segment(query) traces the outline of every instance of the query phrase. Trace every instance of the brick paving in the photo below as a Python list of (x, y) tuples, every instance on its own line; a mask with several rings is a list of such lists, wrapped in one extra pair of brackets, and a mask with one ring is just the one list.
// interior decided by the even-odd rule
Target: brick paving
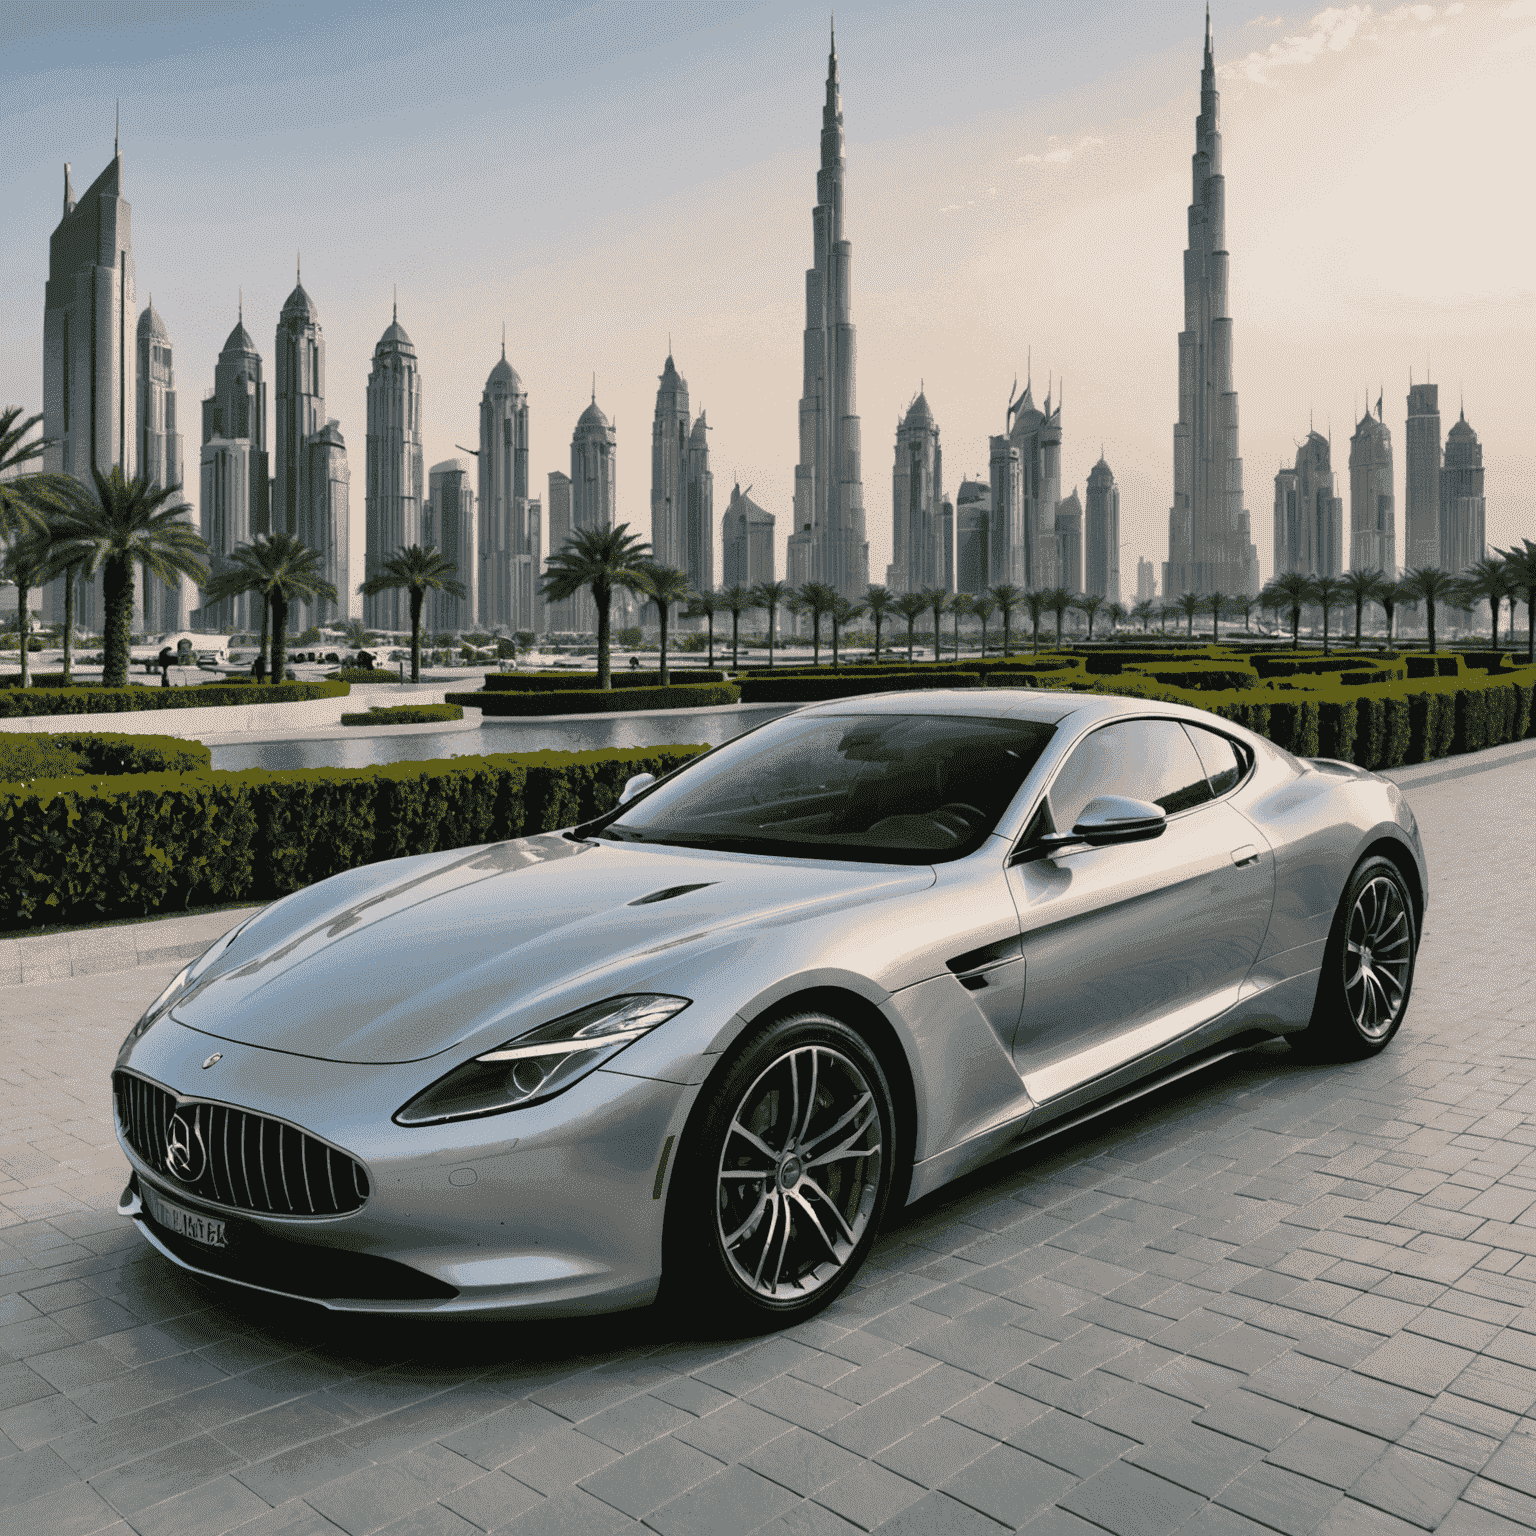
[(648, 1313), (566, 1324), (442, 1327), (355, 1322), (206, 1288), (164, 1265), (112, 1211), (125, 1171), (111, 1133), (107, 1073), (122, 1032), (176, 964), (0, 989), (0, 1526), (8, 1536), (320, 1536), (653, 1532), (660, 1536), (831, 1536), (835, 1533), (1260, 1536), (1261, 1532), (1484, 1536), (1536, 1528), (1536, 884), (1532, 764), (1522, 761), (1407, 788), (1426, 835), (1434, 887), (1409, 1022), (1383, 1057), (1351, 1067), (1305, 1067), (1267, 1046), (1088, 1129), (972, 1176), (889, 1227), (858, 1285), (810, 1325), (760, 1340), (702, 1343), (667, 1335)]

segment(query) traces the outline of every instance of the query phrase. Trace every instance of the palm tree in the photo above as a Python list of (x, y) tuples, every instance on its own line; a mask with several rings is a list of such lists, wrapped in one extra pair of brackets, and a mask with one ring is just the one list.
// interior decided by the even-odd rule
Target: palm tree
[(841, 595), (835, 597), (829, 611), (832, 624), (833, 667), (835, 672), (839, 664), (839, 642), (841, 630), (844, 625), (862, 616), (867, 610), (866, 604), (862, 602), (856, 604)]
[(348, 619), (345, 627), (344, 636), (346, 645), (355, 650), (359, 650), (367, 646), (369, 642), (369, 632), (360, 618), (353, 617)]
[(981, 649), (982, 659), (985, 660), (987, 652), (987, 625), (996, 607), (994, 600), (987, 594), (972, 597), (972, 613), (979, 619), (981, 628)]
[(1375, 593), (1375, 600), (1381, 604), (1386, 621), (1386, 644), (1390, 647), (1392, 641), (1396, 607), (1409, 600), (1400, 581), (1383, 579), (1379, 584)]
[(71, 483), (67, 519), (58, 550), (60, 560), (82, 564), (88, 577), (103, 571), (103, 599), (105, 611), (103, 685), (110, 687), (126, 686), (136, 566), (169, 584), (182, 574), (192, 577), (200, 587), (208, 581), (207, 545), (188, 520), (192, 507), (178, 499), (181, 486), (157, 487), (143, 474), (129, 480), (117, 466), (107, 476), (92, 468), (93, 488)]
[(645, 590), (642, 566), (650, 554), (650, 545), (629, 531), (627, 523), (604, 529), (580, 529), (569, 535), (561, 549), (549, 558), (541, 584), (541, 595), (548, 601), (563, 601), (587, 587), (592, 593), (597, 614), (597, 687), (603, 691), (611, 688), (611, 602), (615, 586), (643, 594)]
[(1427, 648), (1432, 654), (1436, 648), (1436, 605), (1440, 602), (1452, 602), (1455, 596), (1456, 578), (1444, 569), (1432, 566), (1425, 566), (1406, 571), (1403, 582), (1405, 595), (1412, 600), (1424, 602), (1426, 607)]
[(684, 617), (690, 618), (705, 617), (708, 631), (708, 668), (713, 671), (713, 624), (719, 601), (718, 594), (712, 591), (696, 590), (689, 593)]
[(1192, 592), (1184, 592), (1175, 600), (1175, 611), (1183, 614), (1188, 619), (1188, 633), (1191, 640), (1193, 636), (1193, 620), (1195, 615), (1201, 607), (1203, 601), (1200, 595)]
[(739, 624), (741, 615), (752, 607), (752, 592), (746, 585), (736, 583), (719, 591), (716, 595), (717, 606), (732, 616), (732, 671), (737, 670), (739, 649)]
[(1490, 604), (1492, 643), (1494, 649), (1498, 648), (1498, 619), (1500, 606), (1506, 598), (1510, 599), (1512, 609), (1515, 601), (1515, 588), (1504, 560), (1496, 555), (1483, 557), (1474, 563), (1465, 574), (1465, 587), (1472, 600), (1486, 599)]
[(461, 600), (467, 597), (467, 590), (455, 577), (457, 566), (433, 547), (413, 544), (401, 547), (384, 559), (378, 571), (357, 588), (361, 596), (374, 597), (388, 591), (405, 590), (409, 595), (411, 630), (411, 682), (420, 682), (421, 617), (425, 595), (428, 591), (441, 592)]
[(49, 513), (67, 500), (78, 483), (68, 476), (36, 470), (18, 474), (20, 467), (40, 459), (55, 440), (39, 436), (28, 441), (28, 434), (43, 421), (41, 413), (20, 421), (23, 408), (12, 406), (0, 413), (0, 533), (22, 532), (42, 528)]
[(1219, 623), (1222, 610), (1229, 601), (1225, 594), (1216, 591), (1206, 595), (1205, 602), (1210, 607), (1213, 618), (1213, 629), (1212, 638), (1213, 644), (1219, 643)]
[(882, 585), (871, 585), (867, 590), (864, 601), (864, 605), (874, 621), (875, 637), (874, 661), (878, 664), (880, 657), (881, 636), (884, 618), (895, 602), (895, 595)]
[(1135, 619), (1139, 619), (1142, 624), (1144, 634), (1149, 631), (1150, 621), (1157, 611), (1157, 603), (1152, 599), (1140, 599), (1133, 608), (1130, 616)]
[(1091, 642), (1095, 617), (1105, 607), (1106, 599), (1102, 594), (1081, 593), (1073, 599), (1072, 606), (1087, 617), (1087, 640)]
[(960, 651), (959, 629), (961, 616), (970, 615), (974, 610), (974, 601), (970, 593), (956, 592), (949, 599), (947, 605), (948, 610), (953, 616), (953, 638), (955, 657), (958, 663)]
[(1269, 599), (1277, 611), (1283, 606), (1289, 608), (1293, 638), (1293, 650), (1299, 649), (1299, 626), (1302, 607), (1305, 603), (1315, 600), (1314, 578), (1302, 572), (1288, 572), (1274, 576), (1266, 585), (1262, 595)]
[(925, 607), (932, 612), (934, 629), (934, 659), (937, 664), (941, 659), (941, 620), (948, 603), (949, 595), (946, 589), (941, 587), (928, 586), (923, 588), (920, 595), (924, 598)]
[(897, 614), (906, 619), (908, 632), (908, 664), (912, 664), (913, 658), (915, 625), (917, 617), (927, 610), (928, 602), (923, 593), (907, 592), (899, 595), (893, 605)]
[(340, 601), (336, 587), (323, 577), (322, 554), (284, 530), (268, 535), (259, 535), (248, 544), (238, 546), (223, 569), (202, 584), (204, 606), (251, 592), (261, 595), (264, 609), (270, 608), (272, 620), (270, 682), (275, 686), (282, 682), (286, 663), (286, 622), (289, 607), (295, 602)]
[(30, 594), (40, 589), (52, 576), (50, 539), (46, 530), (31, 531), (14, 540), (5, 550), (0, 562), (0, 584), (15, 585), (18, 593), (17, 623), (20, 661), (20, 686), (27, 689), (31, 684), (28, 643), (30, 636)]
[[(1528, 664), (1536, 661), (1536, 543), (1526, 537), (1519, 547), (1496, 551), (1506, 567), (1513, 591), (1523, 592), (1527, 610), (1528, 632)], [(1511, 606), (1512, 621), (1514, 604), (1512, 599)]]
[(1345, 594), (1353, 600), (1355, 613), (1355, 648), (1359, 648), (1362, 642), (1363, 612), (1365, 603), (1375, 599), (1383, 578), (1383, 572), (1377, 568), (1354, 569), (1340, 577)]
[(668, 640), (669, 620), (672, 606), (687, 599), (691, 590), (686, 573), (679, 568), (648, 562), (642, 568), (642, 590), (656, 607), (659, 615), (660, 687), (670, 687), (668, 660)]
[(1042, 614), (1047, 610), (1047, 591), (1030, 589), (1025, 591), (1022, 600), (1031, 620), (1033, 648), (1035, 655), (1039, 650), (1039, 631)]
[(1250, 615), (1256, 599), (1247, 594), (1232, 600), (1232, 605), (1236, 611), (1241, 613), (1244, 619), (1245, 632), (1251, 632)]
[(1112, 636), (1128, 617), (1128, 612), (1125, 606), (1117, 601), (1108, 603), (1106, 610), (1111, 627)]
[(802, 605), (802, 611), (811, 615), (813, 632), (813, 665), (819, 666), (820, 623), (823, 615), (829, 613), (839, 594), (831, 585), (819, 582), (807, 582), (798, 589), (797, 595)]
[(988, 594), (997, 605), (997, 611), (1001, 614), (1003, 633), (1003, 656), (1005, 660), (1010, 652), (1011, 634), (1011, 618), (1013, 610), (1023, 601), (1025, 595), (1017, 586), (1010, 583), (1000, 583), (989, 588)]
[(763, 581), (754, 586), (751, 593), (753, 605), (766, 609), (768, 616), (768, 640), (770, 669), (774, 664), (775, 622), (779, 606), (786, 605), (793, 594), (793, 589), (785, 581)]
[(1323, 621), (1324, 655), (1329, 655), (1330, 619), (1331, 607), (1340, 605), (1349, 594), (1349, 587), (1345, 580), (1336, 576), (1320, 576), (1314, 579), (1314, 598), (1321, 606)]

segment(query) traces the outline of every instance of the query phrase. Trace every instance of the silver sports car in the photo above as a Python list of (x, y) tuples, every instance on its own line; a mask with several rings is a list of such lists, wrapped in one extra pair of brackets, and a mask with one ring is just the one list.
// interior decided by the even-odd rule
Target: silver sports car
[(800, 1320), (836, 1295), (865, 1259), (887, 1207), (916, 1200), (976, 1166), (1275, 1035), (1316, 1057), (1360, 1057), (1384, 1048), (1406, 1012), (1427, 895), (1427, 869), (1415, 819), (1394, 784), (1343, 762), (1302, 760), (1210, 714), (1177, 706), (1054, 692), (900, 693), (808, 707), (750, 731), (659, 781), (632, 779), (615, 809), (571, 830), (366, 866), (279, 900), (222, 939), (172, 982), (123, 1042), (113, 1079), (118, 1135), (133, 1172), (119, 1208), (181, 1268), (344, 1311), (489, 1316), (582, 1313), (675, 1298), (750, 1328)]

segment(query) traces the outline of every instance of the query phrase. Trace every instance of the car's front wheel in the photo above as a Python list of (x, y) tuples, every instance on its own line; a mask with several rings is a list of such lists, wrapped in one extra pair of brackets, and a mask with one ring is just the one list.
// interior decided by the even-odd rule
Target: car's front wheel
[(1413, 900), (1401, 871), (1389, 858), (1374, 856), (1363, 860), (1353, 873), (1343, 895), (1325, 951), (1314, 1015), (1306, 1030), (1291, 1039), (1294, 1050), (1313, 1059), (1360, 1059), (1381, 1051), (1396, 1032), (1408, 1007), (1418, 942)]
[(798, 1011), (769, 1023), (746, 1043), (701, 1103), (683, 1144), (669, 1197), (663, 1296), (694, 1323), (727, 1330), (791, 1326), (827, 1305), (849, 1282), (871, 1249), (889, 1192), (895, 1157), (895, 1124), (890, 1087), (876, 1056), (858, 1033), (827, 1013)]

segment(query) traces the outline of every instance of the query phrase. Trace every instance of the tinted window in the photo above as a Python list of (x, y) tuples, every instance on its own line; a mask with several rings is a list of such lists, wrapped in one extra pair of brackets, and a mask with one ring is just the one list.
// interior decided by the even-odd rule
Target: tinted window
[(1246, 763), (1239, 748), (1230, 739), (1203, 727), (1186, 725), (1185, 729), (1193, 741), (1211, 785), (1214, 794), (1221, 795), (1233, 788), (1240, 782), (1246, 769)]
[(918, 715), (842, 716), (788, 716), (739, 738), (632, 803), (594, 835), (624, 840), (735, 850), (894, 862), (928, 862), (957, 856), (979, 847), (1013, 799), (1055, 729), (1037, 722)]
[(1057, 776), (1049, 795), (1052, 819), (1058, 831), (1070, 830), (1089, 801), (1101, 795), (1116, 795), (1154, 803), (1172, 815), (1211, 798), (1211, 790), (1200, 761), (1181, 727), (1176, 722), (1139, 720), (1117, 723), (1095, 731), (1076, 747)]

